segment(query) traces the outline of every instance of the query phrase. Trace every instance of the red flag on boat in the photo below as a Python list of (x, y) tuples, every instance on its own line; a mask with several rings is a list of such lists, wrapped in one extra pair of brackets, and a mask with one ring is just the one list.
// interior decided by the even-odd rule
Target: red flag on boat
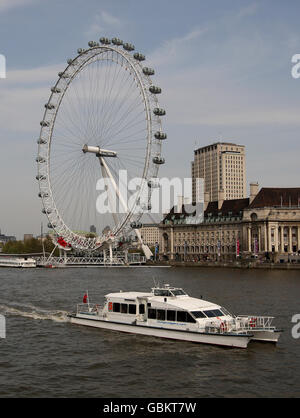
[(83, 298), (83, 303), (88, 303), (88, 296), (86, 293)]

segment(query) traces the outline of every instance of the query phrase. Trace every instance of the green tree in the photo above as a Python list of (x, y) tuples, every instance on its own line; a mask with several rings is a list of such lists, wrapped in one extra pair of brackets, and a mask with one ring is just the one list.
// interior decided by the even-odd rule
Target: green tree
[[(36, 238), (32, 238), (25, 241), (10, 241), (6, 243), (3, 247), (2, 252), (6, 254), (20, 254), (39, 253), (43, 253), (43, 246), (41, 240)], [(54, 245), (50, 236), (47, 236), (44, 242), (45, 253), (50, 253), (54, 250)], [(59, 252), (57, 248), (54, 255), (58, 255)]]

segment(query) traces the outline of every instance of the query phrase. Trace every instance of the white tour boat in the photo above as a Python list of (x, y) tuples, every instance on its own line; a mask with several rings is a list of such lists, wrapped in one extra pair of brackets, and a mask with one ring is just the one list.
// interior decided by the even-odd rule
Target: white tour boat
[(106, 294), (104, 306), (90, 303), (87, 293), (82, 303), (77, 305), (77, 311), (69, 315), (71, 323), (118, 331), (179, 340), (233, 347), (246, 348), (249, 342), (253, 340), (277, 343), (280, 335), (280, 330), (276, 329), (272, 324), (273, 317), (259, 316), (235, 316), (231, 314), (224, 308), (214, 303), (188, 296), (182, 289), (166, 285), (154, 287), (150, 293), (136, 292), (123, 292)]
[(0, 256), (0, 267), (7, 267), (26, 268), (32, 268), (36, 267), (36, 262), (37, 261), (32, 258), (21, 258)]

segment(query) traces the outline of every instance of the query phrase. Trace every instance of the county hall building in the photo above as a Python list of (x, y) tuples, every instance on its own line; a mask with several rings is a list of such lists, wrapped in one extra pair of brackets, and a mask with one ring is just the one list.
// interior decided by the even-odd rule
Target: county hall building
[(232, 261), (239, 256), (272, 257), (277, 257), (300, 252), (300, 188), (259, 188), (258, 183), (251, 183), (250, 188), (250, 198), (225, 199), (224, 191), (220, 190), (218, 200), (210, 201), (210, 194), (207, 190), (204, 194), (204, 216), (203, 221), (199, 222), (191, 208), (183, 205), (180, 210), (175, 207), (165, 216), (159, 226), (159, 252), (161, 258), (172, 260), (198, 261), (209, 260)]

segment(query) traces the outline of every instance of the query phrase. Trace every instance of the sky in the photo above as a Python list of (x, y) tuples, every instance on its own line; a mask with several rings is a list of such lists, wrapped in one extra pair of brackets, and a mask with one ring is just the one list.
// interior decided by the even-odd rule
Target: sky
[(300, 80), (292, 77), (292, 55), (300, 53), (299, 0), (285, 2), (274, 0), (246, 1), (240, 0), (153, 0), (149, 1), (137, 0), (0, 0), (0, 53), (6, 57), (7, 77), (0, 81), (0, 229), (4, 233), (22, 238), (24, 233), (39, 234), (41, 222), (47, 220), (42, 216), (36, 174), (37, 140), (44, 109), (51, 87), (57, 81), (57, 73), (65, 68), (67, 58), (75, 57), (77, 48), (86, 47), (89, 40), (99, 40), (100, 36), (118, 37), (135, 45), (136, 50), (146, 55), (148, 65), (156, 70), (155, 83), (163, 89), (159, 104), (167, 110), (163, 128), (169, 135), (163, 146), (163, 155), (167, 161), (160, 171), (162, 177), (189, 177), (194, 148), (219, 141), (232, 142), (246, 145), (247, 184), (256, 180), (261, 187), (300, 187), (299, 174)]

